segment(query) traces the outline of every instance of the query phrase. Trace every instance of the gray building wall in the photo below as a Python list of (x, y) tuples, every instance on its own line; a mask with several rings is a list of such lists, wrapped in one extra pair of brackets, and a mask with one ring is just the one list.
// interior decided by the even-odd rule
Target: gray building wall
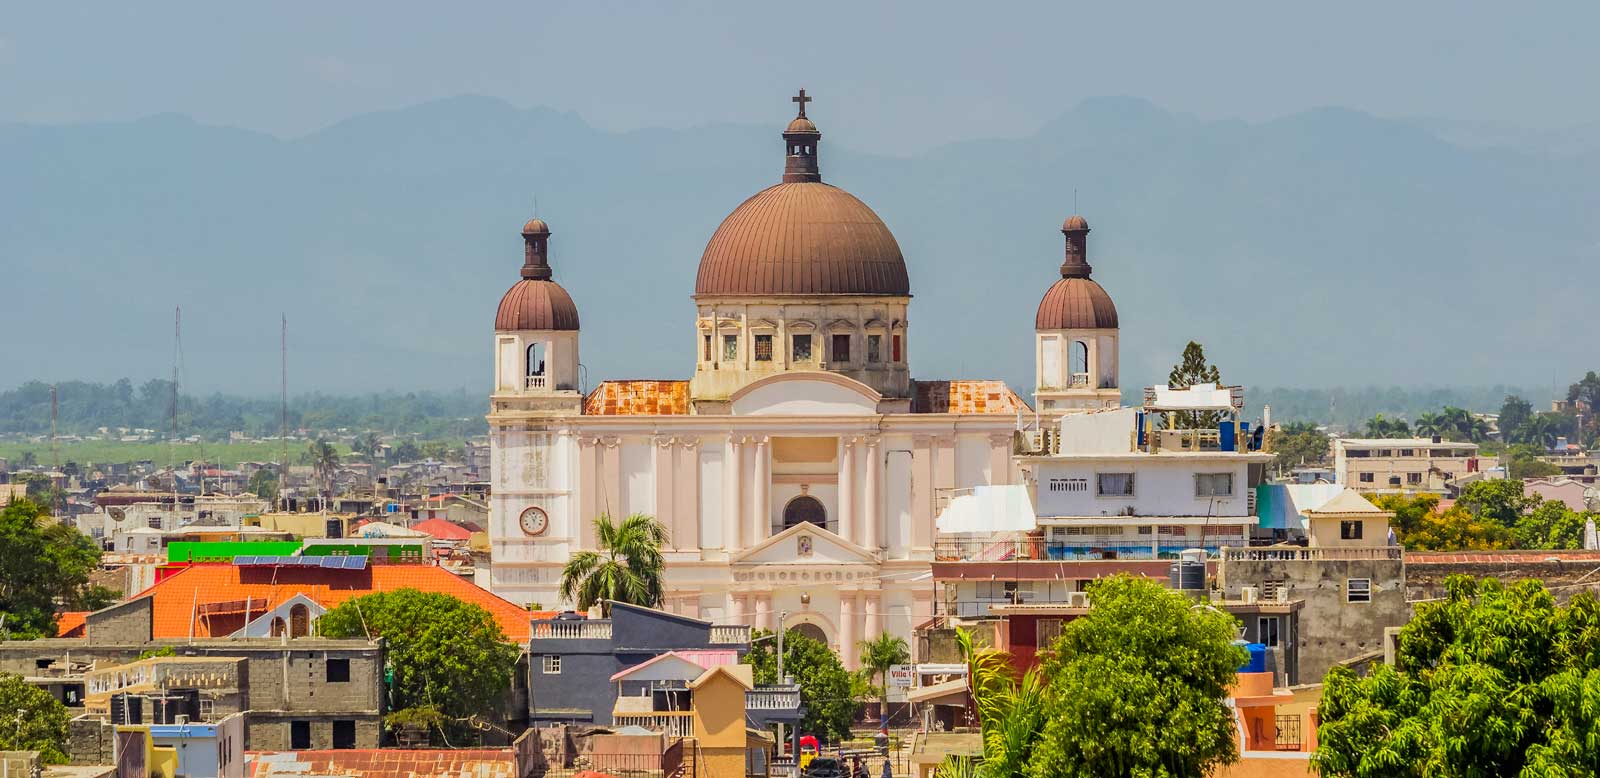
[[(1268, 581), (1282, 581), (1287, 588), (1287, 599), (1304, 601), (1298, 620), (1299, 645), (1298, 668), (1299, 683), (1319, 683), (1332, 666), (1382, 649), (1384, 628), (1406, 624), (1411, 614), (1406, 600), (1405, 565), (1400, 559), (1304, 559), (1245, 561), (1226, 559), (1219, 564), (1218, 583), (1228, 600), (1241, 599), (1244, 586), (1266, 587)], [(1347, 589), (1350, 579), (1370, 580), (1370, 602), (1349, 602)]]
[(90, 643), (126, 643), (150, 641), (152, 636), (152, 603), (149, 597), (140, 597), (86, 615), (86, 634)]

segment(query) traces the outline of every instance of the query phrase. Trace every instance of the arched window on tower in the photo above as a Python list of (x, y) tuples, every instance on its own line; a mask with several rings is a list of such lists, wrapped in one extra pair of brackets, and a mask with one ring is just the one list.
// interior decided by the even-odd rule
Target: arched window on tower
[(528, 346), (526, 355), (527, 359), (527, 389), (542, 389), (546, 387), (546, 351), (544, 342), (536, 342)]
[(308, 635), (310, 631), (310, 616), (308, 607), (303, 604), (297, 604), (290, 608), (289, 635), (292, 639)]
[(1070, 380), (1070, 386), (1076, 387), (1089, 385), (1089, 368), (1088, 345), (1083, 341), (1072, 341), (1070, 348), (1069, 358)]

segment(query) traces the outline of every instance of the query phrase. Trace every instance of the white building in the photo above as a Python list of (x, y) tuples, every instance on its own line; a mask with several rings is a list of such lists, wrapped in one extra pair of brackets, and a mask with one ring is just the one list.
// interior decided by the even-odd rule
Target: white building
[[(522, 277), (501, 300), (495, 331), (495, 381), (490, 421), (492, 589), (505, 598), (555, 607), (562, 566), (576, 550), (596, 548), (594, 517), (647, 512), (669, 528), (667, 609), (688, 615), (775, 629), (779, 612), (789, 613), (787, 624), (832, 643), (853, 667), (856, 641), (889, 631), (903, 636), (933, 612), (929, 577), (938, 507), (959, 490), (979, 485), (1016, 483), (1011, 456), (1015, 420), (1030, 407), (1001, 381), (922, 381), (911, 378), (910, 279), (898, 243), (872, 210), (847, 192), (821, 182), (816, 151), (821, 135), (802, 110), (783, 133), (786, 155), (783, 181), (752, 196), (727, 217), (707, 243), (695, 284), (696, 318), (679, 325), (690, 380), (606, 381), (585, 395), (579, 382), (579, 307), (551, 275), (549, 226), (536, 218), (525, 225)], [(1081, 220), (1068, 226), (1071, 293), (1040, 306), (1041, 348), (1053, 352), (1049, 397), (1092, 406), (1116, 386), (1115, 311), (1104, 291), (1087, 277)], [(1073, 363), (1061, 336), (1088, 338), (1090, 378), (1080, 382), (1055, 367)]]
[[(1040, 527), (1045, 528), (1045, 553), (1051, 560), (1176, 558), (1183, 549), (1202, 548), (1215, 554), (1222, 546), (1245, 547), (1256, 525), (1255, 491), (1272, 456), (1254, 449), (1253, 430), (1236, 419), (1244, 400), (1238, 388), (1203, 385), (1178, 391), (1162, 386), (1148, 390), (1144, 406), (1063, 416), (1055, 429), (1033, 434), (1019, 462), (1035, 488), (1035, 509)], [(1174, 423), (1179, 417), (1196, 412), (1222, 414), (1222, 422), (1208, 428), (1182, 430)]]

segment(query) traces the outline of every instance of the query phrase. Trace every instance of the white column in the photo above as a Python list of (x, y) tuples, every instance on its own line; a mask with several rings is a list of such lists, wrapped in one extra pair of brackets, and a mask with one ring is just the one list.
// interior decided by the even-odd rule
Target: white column
[(840, 441), (840, 466), (838, 478), (838, 535), (851, 542), (857, 542), (854, 505), (855, 501), (855, 481), (856, 463), (854, 438), (842, 437)]
[(755, 628), (768, 630), (772, 629), (772, 609), (771, 596), (767, 594), (756, 595), (755, 604), (755, 617), (754, 624)]
[(866, 468), (863, 501), (863, 520), (862, 545), (869, 551), (878, 551), (881, 546), (879, 529), (881, 524), (880, 505), (880, 485), (883, 464), (879, 450), (879, 437), (873, 436), (866, 440)]
[(770, 532), (770, 502), (771, 456), (769, 438), (764, 436), (755, 439), (754, 460), (753, 497), (749, 525), (751, 532), (748, 543), (753, 546), (767, 538)]
[(864, 640), (875, 640), (883, 631), (881, 608), (881, 592), (867, 592), (864, 597), (864, 607), (865, 611), (864, 622)]
[(856, 592), (842, 592), (840, 601), (839, 632), (839, 655), (845, 668), (852, 671), (857, 669), (857, 655), (856, 644), (859, 639), (857, 627), (857, 615), (859, 611)]
[(728, 613), (727, 623), (732, 624), (741, 624), (746, 623), (745, 610), (745, 596), (739, 593), (729, 592), (730, 601)]
[(677, 480), (675, 471), (674, 454), (676, 439), (666, 436), (654, 436), (652, 440), (652, 478), (654, 489), (654, 516), (668, 528), (669, 538), (668, 548), (678, 548), (677, 515), (674, 494), (674, 485)]
[(730, 554), (740, 548), (742, 508), (742, 443), (739, 437), (730, 434), (725, 448), (723, 473), (724, 485), (724, 500), (723, 504), (724, 532), (723, 548)]

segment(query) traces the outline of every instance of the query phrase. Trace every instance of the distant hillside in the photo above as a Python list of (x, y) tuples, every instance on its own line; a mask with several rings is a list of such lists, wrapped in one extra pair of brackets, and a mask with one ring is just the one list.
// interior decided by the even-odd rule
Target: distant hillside
[[(745, 197), (777, 180), (782, 164), (778, 114), (769, 125), (606, 133), (569, 114), (465, 96), (356, 118), (291, 141), (166, 115), (133, 122), (63, 126), (0, 125), (0, 253), (10, 293), (0, 311), (0, 360), (17, 379), (47, 376), (109, 382), (114, 376), (163, 376), (172, 364), (172, 308), (184, 306), (184, 385), (256, 396), (276, 394), (279, 311), (289, 313), (291, 391), (384, 392), (422, 388), (487, 390), (493, 310), (521, 261), (518, 227), (534, 208), (552, 224), (554, 272), (580, 304), (588, 384), (610, 377), (685, 377), (693, 361), (690, 296), (698, 255), (719, 221)], [(1124, 384), (1162, 379), (1188, 339), (1200, 340), (1229, 381), (1282, 386), (1554, 384), (1600, 362), (1600, 348), (1585, 328), (1600, 249), (1600, 159), (1452, 145), (1413, 123), (1328, 108), (1268, 122), (1202, 121), (1129, 99), (1099, 99), (1074, 106), (1030, 138), (965, 142), (904, 159), (853, 153), (819, 102), (824, 177), (862, 196), (893, 228), (910, 262), (914, 295), (909, 351), (919, 377), (999, 377), (1027, 392), (1032, 378), (1031, 323), (1035, 304), (1056, 273), (1062, 246), (1057, 227), (1077, 200), (1093, 226), (1090, 260), (1121, 311)]]

